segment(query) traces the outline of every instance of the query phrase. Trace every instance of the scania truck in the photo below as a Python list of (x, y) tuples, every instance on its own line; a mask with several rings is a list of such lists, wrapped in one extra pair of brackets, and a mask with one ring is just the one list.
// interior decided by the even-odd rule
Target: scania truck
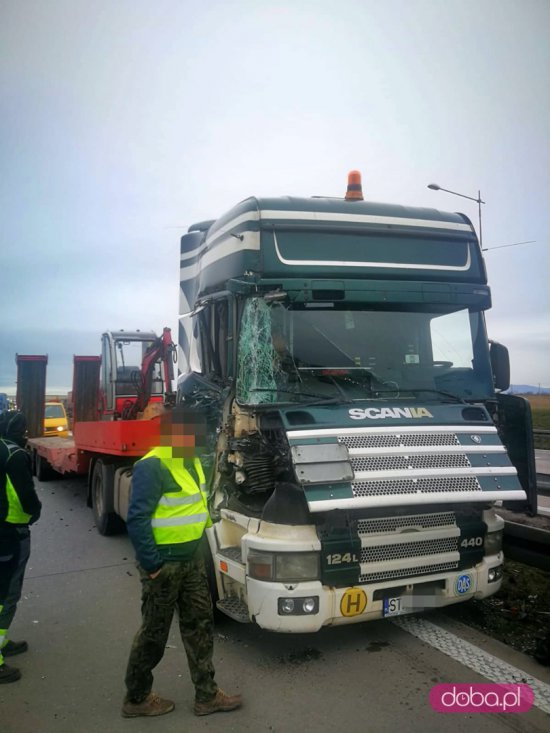
[(536, 513), (535, 473), (528, 402), (502, 393), (510, 385), (507, 348), (487, 339), (484, 312), (492, 306), (484, 262), (472, 222), (463, 214), (364, 201), (357, 175), (352, 175), (345, 198), (248, 198), (217, 219), (192, 225), (181, 241), (178, 399), (202, 409), (208, 421), (208, 444), (204, 450), (214, 524), (207, 532), (210, 581), (217, 608), (233, 618), (279, 632), (314, 632), (322, 627), (377, 619), (489, 596), (501, 586), (503, 521), (495, 510), (495, 503)]

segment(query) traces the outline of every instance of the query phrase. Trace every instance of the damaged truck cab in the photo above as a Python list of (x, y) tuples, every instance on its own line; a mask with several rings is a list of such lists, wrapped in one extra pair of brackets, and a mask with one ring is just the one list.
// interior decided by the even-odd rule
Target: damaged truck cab
[[(203, 457), (209, 480), (213, 527), (207, 530), (211, 587), (218, 609), (237, 620), (254, 622), (264, 629), (287, 632), (314, 632), (323, 626), (359, 622), (487, 596), (497, 591), (501, 582), (503, 521), (494, 510), (495, 501), (518, 502), (533, 509), (532, 450), (525, 437), (530, 415), (523, 405), (498, 392), (508, 387), (509, 367), (506, 348), (488, 341), (483, 312), (490, 307), (490, 294), (480, 247), (471, 222), (463, 215), (344, 198), (247, 198), (218, 220), (195, 224), (181, 240), (181, 252), (178, 399), (201, 407), (208, 420), (208, 444)], [(519, 472), (511, 462), (507, 448), (516, 455)]]

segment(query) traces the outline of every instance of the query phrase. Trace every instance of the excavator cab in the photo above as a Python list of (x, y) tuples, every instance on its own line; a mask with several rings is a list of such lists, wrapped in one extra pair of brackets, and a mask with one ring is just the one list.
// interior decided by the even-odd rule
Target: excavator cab
[(161, 403), (172, 398), (173, 365), (175, 349), (171, 339), (170, 329), (165, 328), (160, 338), (153, 332), (130, 331), (106, 332), (102, 335), (102, 348), (101, 387), (104, 419), (136, 419), (149, 403)]

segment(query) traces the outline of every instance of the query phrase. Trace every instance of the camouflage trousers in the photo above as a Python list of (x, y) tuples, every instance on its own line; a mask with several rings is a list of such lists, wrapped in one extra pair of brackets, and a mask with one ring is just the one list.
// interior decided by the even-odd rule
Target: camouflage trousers
[(152, 671), (163, 657), (175, 609), (178, 613), (180, 633), (187, 657), (191, 678), (195, 688), (195, 701), (208, 702), (216, 693), (218, 688), (214, 680), (214, 669), (212, 661), (213, 647), (213, 622), (212, 605), (203, 558), (198, 551), (195, 557), (187, 561), (165, 563), (157, 577), (152, 579), (140, 568), (142, 587), (142, 624), (134, 639), (128, 662), (125, 681), (127, 689), (126, 701), (138, 703), (144, 700), (151, 690), (153, 682)]
[(16, 527), (0, 534), (0, 629), (8, 629), (14, 618), (17, 606), (22, 594), (22, 588), (26, 566), (29, 559), (31, 547), (30, 532), (27, 527)]

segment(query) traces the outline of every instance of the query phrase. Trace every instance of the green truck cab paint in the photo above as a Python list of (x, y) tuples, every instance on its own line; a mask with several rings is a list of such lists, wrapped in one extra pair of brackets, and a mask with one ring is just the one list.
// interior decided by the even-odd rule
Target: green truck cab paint
[(236, 619), (284, 632), (317, 631), (321, 626), (357, 622), (493, 594), (499, 589), (502, 570), (502, 520), (492, 508), (498, 500), (536, 512), (528, 408), (495, 391), (505, 389), (509, 365), (506, 347), (488, 342), (483, 312), (492, 305), (484, 263), (472, 223), (462, 214), (335, 198), (247, 198), (219, 219), (193, 225), (181, 241), (178, 398), (205, 410), (209, 426), (208, 466), (213, 527), (208, 532), (211, 587), (219, 609)]

